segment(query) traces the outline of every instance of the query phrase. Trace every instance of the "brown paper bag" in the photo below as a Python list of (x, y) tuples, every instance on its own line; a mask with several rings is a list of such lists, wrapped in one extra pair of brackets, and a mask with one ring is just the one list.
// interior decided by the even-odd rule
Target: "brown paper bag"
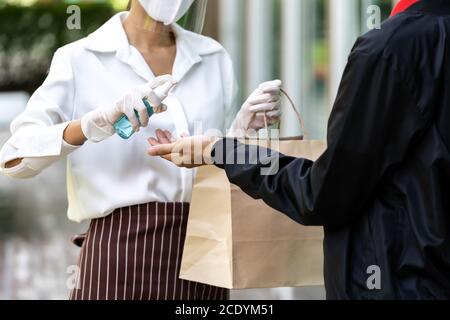
[[(183, 279), (231, 289), (287, 287), (323, 285), (323, 229), (318, 227), (304, 227), (266, 205), (262, 200), (256, 201), (248, 196), (237, 187), (229, 183), (224, 171), (212, 166), (199, 168), (194, 187), (189, 217), (180, 275)], [(322, 154), (326, 147), (325, 141), (288, 140), (279, 141), (274, 148), (288, 155), (315, 160)]]

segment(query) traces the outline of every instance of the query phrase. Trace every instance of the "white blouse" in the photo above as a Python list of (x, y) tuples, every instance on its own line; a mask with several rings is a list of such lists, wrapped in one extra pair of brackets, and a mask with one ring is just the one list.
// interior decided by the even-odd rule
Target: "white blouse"
[[(177, 25), (172, 26), (176, 37), (177, 53), (172, 75), (179, 83), (165, 102), (168, 106), (168, 112), (152, 116), (148, 127), (143, 129), (128, 140), (123, 140), (116, 135), (98, 144), (87, 142), (81, 147), (69, 146), (63, 139), (63, 132), (71, 120), (79, 119), (85, 114), (95, 108), (112, 105), (133, 88), (150, 81), (155, 77), (142, 56), (128, 41), (122, 22), (127, 13), (123, 12), (116, 15), (90, 36), (61, 48), (55, 53), (47, 79), (31, 98), (26, 109), (11, 125), (12, 136), (0, 151), (0, 171), (9, 176), (19, 178), (35, 176), (58, 159), (67, 155), (68, 218), (77, 222), (106, 216), (118, 208), (150, 202), (190, 202), (193, 180), (193, 171), (179, 168), (159, 158), (147, 156), (148, 144), (147, 139), (155, 134), (156, 129), (168, 130), (178, 135), (183, 133), (202, 134), (211, 129), (219, 130), (223, 133), (230, 125), (238, 110), (235, 101), (237, 89), (231, 60), (222, 46), (212, 39), (186, 31)], [(25, 158), (21, 165), (9, 169), (5, 169), (5, 163), (17, 158)]]

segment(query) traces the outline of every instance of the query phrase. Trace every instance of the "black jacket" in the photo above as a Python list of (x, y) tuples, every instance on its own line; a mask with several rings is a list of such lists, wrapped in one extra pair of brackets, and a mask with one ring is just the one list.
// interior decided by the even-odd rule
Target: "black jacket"
[[(275, 175), (264, 176), (260, 174), (261, 163), (257, 165), (219, 164), (229, 162), (238, 152), (256, 153), (256, 147), (243, 146), (235, 141), (223, 152), (226, 139), (215, 145), (213, 153), (218, 166), (224, 168), (230, 180), (254, 198), (261, 198), (268, 204), (302, 224), (324, 226), (325, 278), (328, 299), (419, 299), (450, 298), (450, 46), (450, 1), (434, 0), (423, 0), (403, 13), (385, 22), (380, 30), (371, 31), (357, 40), (349, 59), (329, 122), (328, 133), (328, 149), (316, 163), (271, 152), (268, 157), (278, 162), (279, 170)], [(374, 283), (370, 277), (378, 266), (381, 277), (381, 289), (370, 290), (366, 282)]]

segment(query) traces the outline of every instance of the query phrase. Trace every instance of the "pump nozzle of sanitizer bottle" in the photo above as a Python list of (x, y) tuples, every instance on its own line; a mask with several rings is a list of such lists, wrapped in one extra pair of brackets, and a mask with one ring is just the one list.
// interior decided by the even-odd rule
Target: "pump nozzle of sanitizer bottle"
[[(157, 88), (153, 91), (148, 96), (143, 98), (143, 102), (146, 107), (149, 117), (156, 113), (159, 113), (164, 111), (168, 108), (161, 102), (166, 99), (170, 91), (176, 84), (175, 82), (168, 82), (162, 86)], [(128, 139), (135, 133), (129, 120), (127, 116), (124, 115), (115, 122), (114, 127), (115, 131), (120, 137), (124, 139)], [(137, 111), (135, 111), (137, 117), (139, 118)]]

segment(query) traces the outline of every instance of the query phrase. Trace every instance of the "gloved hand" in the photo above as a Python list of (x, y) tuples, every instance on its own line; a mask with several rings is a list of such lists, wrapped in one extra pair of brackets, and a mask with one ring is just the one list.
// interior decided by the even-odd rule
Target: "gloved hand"
[(265, 127), (264, 114), (266, 115), (268, 126), (278, 122), (281, 116), (281, 91), (282, 83), (279, 79), (272, 81), (260, 84), (258, 88), (248, 98), (241, 108), (232, 125), (230, 134), (235, 137), (243, 137), (247, 136), (248, 131), (252, 129), (257, 131)]
[[(145, 105), (141, 99), (149, 96), (158, 97), (161, 102), (166, 98), (169, 91), (176, 83), (172, 76), (168, 75), (164, 75), (156, 78), (152, 81), (141, 86), (128, 93), (113, 106), (95, 109), (82, 117), (81, 122), (81, 126), (83, 133), (90, 142), (100, 142), (115, 134), (114, 123), (124, 114), (127, 116), (135, 132), (139, 132), (140, 127), (147, 127), (149, 120), (149, 116)], [(166, 111), (166, 107), (160, 102), (159, 105), (153, 105), (155, 113), (160, 113)], [(135, 109), (139, 116), (136, 116)]]

